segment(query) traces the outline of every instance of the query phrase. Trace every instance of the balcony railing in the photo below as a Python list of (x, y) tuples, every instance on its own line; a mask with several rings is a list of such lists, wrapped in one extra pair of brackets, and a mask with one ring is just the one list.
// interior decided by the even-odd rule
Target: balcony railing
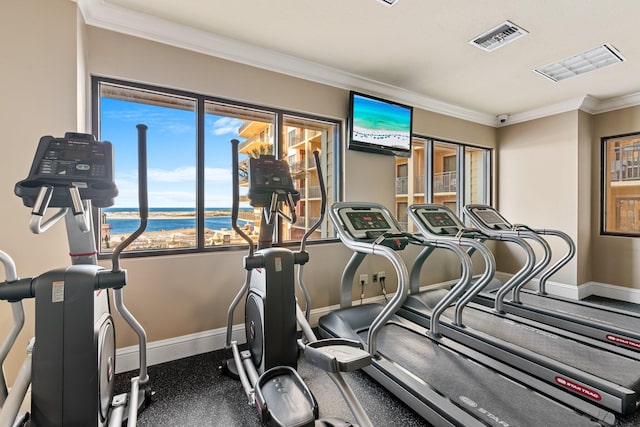
[(295, 132), (294, 137), (289, 137), (288, 146), (292, 147), (305, 141), (313, 138), (320, 135), (321, 131), (305, 129), (300, 132)]
[(611, 168), (611, 181), (633, 181), (640, 180), (640, 144), (633, 144), (631, 145), (623, 146), (614, 148), (615, 156), (615, 160), (612, 161)]
[(299, 190), (301, 199), (310, 198), (320, 198), (321, 196), (320, 186), (312, 186), (308, 188), (308, 192), (307, 193), (307, 189), (303, 188), (297, 189)]
[(395, 193), (398, 194), (408, 194), (408, 178), (406, 177), (397, 177), (396, 180), (396, 188)]
[(433, 189), (434, 193), (455, 193), (457, 190), (457, 177), (456, 171), (447, 172), (437, 173), (434, 174)]
[(424, 193), (425, 191), (425, 186), (424, 177), (423, 175), (419, 175), (414, 177), (414, 193)]
[[(296, 227), (306, 228), (306, 223), (307, 217), (303, 216), (300, 216), (296, 218), (296, 222), (294, 224), (295, 228)], [(308, 218), (309, 222), (309, 226), (310, 226), (316, 223), (319, 219), (319, 217), (310, 217)]]

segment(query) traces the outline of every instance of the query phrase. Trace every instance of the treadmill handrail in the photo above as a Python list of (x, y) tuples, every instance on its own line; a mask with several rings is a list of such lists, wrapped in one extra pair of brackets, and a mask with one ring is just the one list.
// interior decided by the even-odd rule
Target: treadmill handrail
[(546, 295), (546, 281), (554, 274), (568, 263), (575, 255), (576, 251), (576, 247), (574, 242), (568, 234), (559, 230), (545, 229), (536, 229), (535, 232), (541, 235), (551, 235), (556, 236), (563, 240), (568, 246), (568, 250), (563, 257), (562, 257), (554, 264), (547, 269), (541, 276), (539, 280), (538, 293), (542, 295)]
[[(492, 252), (480, 242), (468, 237), (462, 237), (464, 232), (477, 233), (489, 238), (486, 234), (474, 228), (464, 227), (455, 236), (439, 235), (432, 235), (416, 211), (422, 209), (430, 209), (434, 208), (447, 210), (452, 219), (462, 223), (449, 208), (443, 205), (431, 204), (413, 204), (406, 209), (408, 214), (426, 240), (428, 238), (440, 243), (445, 242), (457, 246), (464, 256), (461, 256), (459, 251), (454, 251), (464, 264), (468, 258), (470, 265), (469, 281), (471, 280), (472, 270), (471, 254), (475, 249), (479, 252), (485, 263), (485, 270), (479, 279), (469, 288), (463, 292), (456, 303), (454, 323), (463, 327), (462, 313), (467, 304), (489, 284), (495, 274), (496, 266)], [(433, 249), (428, 252), (426, 247), (415, 260), (411, 272), (410, 284), (412, 291), (419, 287), (419, 274), (423, 264)], [(460, 246), (471, 248), (470, 252), (460, 249)], [(451, 293), (455, 290), (457, 285), (451, 288)], [(464, 278), (464, 271), (460, 281)], [(432, 320), (431, 327), (435, 325)], [(438, 308), (439, 303), (434, 310)], [(414, 279), (417, 283), (413, 283)]]
[(444, 298), (441, 299), (432, 310), (430, 322), (430, 333), (434, 336), (439, 336), (440, 332), (440, 317), (445, 310), (459, 298), (463, 296), (467, 291), (472, 278), (472, 264), (471, 259), (463, 249), (457, 244), (451, 241), (442, 240), (434, 242), (434, 246), (447, 249), (455, 253), (458, 257), (461, 263), (462, 274), (459, 280), (451, 289)]
[[(381, 245), (377, 245), (371, 242), (365, 242), (356, 240), (347, 232), (343, 222), (339, 215), (339, 211), (344, 208), (372, 208), (379, 209), (385, 213), (394, 226), (399, 230), (401, 229), (396, 220), (386, 207), (378, 204), (369, 203), (353, 202), (348, 203), (342, 202), (335, 202), (329, 211), (329, 215), (336, 228), (338, 236), (345, 245), (356, 253), (366, 255), (366, 254), (379, 255), (390, 261), (396, 272), (398, 280), (397, 291), (380, 313), (373, 321), (368, 331), (367, 344), (367, 350), (372, 356), (376, 355), (377, 349), (376, 345), (377, 335), (380, 330), (400, 308), (404, 302), (408, 293), (408, 288), (407, 284), (408, 272), (406, 265), (400, 256), (391, 248)], [(356, 258), (355, 253), (350, 262)], [(343, 289), (347, 286), (344, 282), (342, 287)], [(358, 257), (361, 261), (364, 256)], [(343, 281), (345, 278), (345, 274), (343, 274)]]
[[(511, 224), (505, 223), (510, 226), (510, 230), (488, 228), (485, 224), (477, 215), (475, 209), (491, 209), (499, 215), (491, 206), (480, 204), (470, 204), (464, 206), (463, 211), (467, 217), (471, 220), (474, 225), (487, 234), (494, 240), (505, 241), (515, 243), (521, 247), (525, 252), (526, 256), (526, 261), (522, 268), (500, 287), (496, 294), (494, 310), (499, 313), (504, 313), (504, 299), (508, 293), (519, 285), (524, 285), (532, 277), (532, 273), (538, 268), (541, 269), (545, 267), (540, 263), (534, 265), (536, 257), (532, 247), (523, 239), (530, 238), (538, 241), (543, 240), (533, 232), (513, 230)], [(517, 302), (516, 297), (518, 296), (514, 295), (514, 302)], [(541, 243), (544, 249), (544, 243)]]

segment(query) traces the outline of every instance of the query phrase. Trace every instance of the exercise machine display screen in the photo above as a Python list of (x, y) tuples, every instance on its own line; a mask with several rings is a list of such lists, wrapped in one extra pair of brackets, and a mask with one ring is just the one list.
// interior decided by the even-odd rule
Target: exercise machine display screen
[(118, 193), (114, 180), (113, 171), (113, 148), (111, 143), (107, 141), (98, 141), (90, 134), (67, 132), (63, 138), (55, 138), (51, 136), (45, 136), (41, 138), (27, 179), (16, 184), (15, 193), (23, 199), (23, 204), (32, 208), (35, 198), (43, 185), (55, 187), (50, 207), (66, 207), (70, 205), (66, 189), (71, 186), (77, 187), (82, 200), (92, 200), (95, 207), (110, 207)]
[(440, 212), (423, 212), (422, 214), (425, 219), (434, 227), (442, 227), (455, 226), (457, 225), (453, 219), (448, 215), (444, 213)]
[(294, 199), (294, 203), (298, 201), (300, 196), (298, 191), (294, 187), (290, 172), (288, 163), (286, 161), (277, 159), (272, 155), (262, 155), (258, 158), (250, 158), (248, 174), (250, 186), (248, 196), (250, 203), (253, 207), (269, 207), (273, 193), (279, 193), (280, 197), (279, 201), (285, 201), (281, 198), (290, 193)]
[(491, 228), (502, 229), (506, 229), (510, 228), (510, 224), (496, 212), (491, 210), (476, 210), (474, 212), (479, 219), (487, 226)]
[(376, 208), (345, 208), (340, 210), (339, 215), (347, 231), (356, 239), (374, 239), (387, 232), (400, 232), (395, 222), (386, 215), (384, 211)]
[(421, 209), (417, 211), (419, 219), (425, 229), (434, 235), (456, 235), (463, 226), (456, 221), (449, 212), (440, 209), (432, 210)]
[(370, 212), (348, 212), (347, 216), (351, 222), (355, 230), (377, 230), (384, 229), (386, 230), (391, 228), (389, 224), (384, 217), (380, 212), (368, 213)]

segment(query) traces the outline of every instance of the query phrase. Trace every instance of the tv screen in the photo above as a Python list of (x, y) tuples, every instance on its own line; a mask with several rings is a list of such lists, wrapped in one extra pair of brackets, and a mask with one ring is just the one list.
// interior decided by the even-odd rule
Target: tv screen
[(411, 155), (411, 141), (413, 108), (408, 106), (387, 100), (351, 91), (350, 96), (349, 134), (349, 149), (407, 157)]

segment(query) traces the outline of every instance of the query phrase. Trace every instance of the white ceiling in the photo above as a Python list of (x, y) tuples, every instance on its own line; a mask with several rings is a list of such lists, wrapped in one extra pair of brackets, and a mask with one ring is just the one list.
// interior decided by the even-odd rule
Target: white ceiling
[[(510, 114), (510, 123), (579, 108), (591, 112), (600, 112), (640, 103), (640, 0), (400, 0), (391, 8), (375, 0), (76, 0), (88, 24), (126, 33), (300, 77), (392, 98), (415, 106), (481, 123), (496, 125), (496, 114)], [(534, 69), (606, 43), (611, 44), (626, 58), (625, 62), (556, 83), (535, 74)], [(469, 44), (470, 40), (507, 19), (530, 33), (492, 52), (486, 52)]]

